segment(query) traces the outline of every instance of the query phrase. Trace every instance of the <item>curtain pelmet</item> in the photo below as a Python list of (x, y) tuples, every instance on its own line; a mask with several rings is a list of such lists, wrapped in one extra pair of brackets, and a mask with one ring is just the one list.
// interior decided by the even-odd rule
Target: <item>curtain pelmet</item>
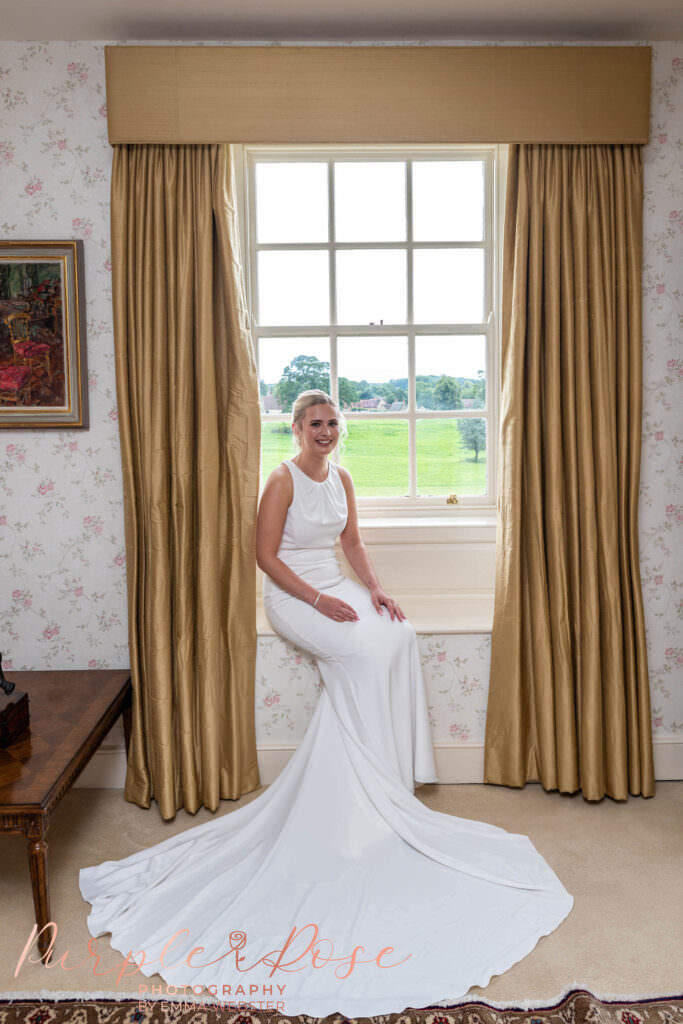
[(501, 444), (496, 582), (485, 748), (485, 782), (517, 786), (537, 780), (546, 788), (582, 792), (587, 800), (654, 794), (650, 699), (640, 576), (637, 524), (642, 404), (641, 266), (642, 262), (642, 167), (640, 146), (522, 145), (511, 146), (507, 186), (503, 268)]
[(254, 535), (258, 488), (260, 425), (257, 376), (239, 260), (233, 172), (228, 146), (115, 146), (112, 185), (112, 240), (115, 346), (128, 574), (129, 640), (134, 699), (125, 798), (146, 807), (155, 798), (163, 818), (171, 818), (181, 806), (194, 813), (202, 804), (214, 811), (222, 798), (236, 798), (259, 786), (254, 727), (254, 676), (256, 649)]

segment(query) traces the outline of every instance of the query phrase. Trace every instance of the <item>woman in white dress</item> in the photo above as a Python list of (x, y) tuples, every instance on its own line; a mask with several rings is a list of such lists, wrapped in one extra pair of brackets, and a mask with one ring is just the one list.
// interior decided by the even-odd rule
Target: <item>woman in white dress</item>
[[(415, 782), (437, 782), (416, 634), (397, 603), (381, 587), (360, 534), (353, 483), (348, 471), (327, 458), (339, 441), (341, 424), (338, 411), (324, 391), (303, 391), (294, 404), (292, 427), (300, 450), (296, 458), (286, 460), (270, 474), (262, 493), (257, 526), (257, 561), (264, 574), (264, 608), (276, 632), (315, 655), (327, 690), (334, 703), (344, 702), (353, 716), (355, 736), (365, 747), (372, 748), (386, 769), (390, 769), (413, 792)], [(365, 586), (342, 574), (333, 546), (338, 535), (348, 561)]]
[[(305, 391), (295, 402), (292, 426), (301, 450), (271, 473), (260, 500), (256, 559), (265, 573), (264, 606), (275, 631), (315, 656), (324, 685), (305, 737), (274, 783), (246, 806), (125, 858), (80, 870), (80, 892), (93, 905), (87, 923), (93, 937), (110, 931), (112, 944), (149, 976), (159, 974), (170, 986), (191, 986), (227, 1003), (240, 998), (287, 1014), (371, 1016), (455, 999), (521, 960), (570, 913), (574, 900), (527, 836), (509, 833), (499, 827), (430, 810), (414, 795), (414, 783), (437, 781), (416, 635), (397, 603), (381, 588), (359, 534), (351, 475), (328, 458), (339, 440), (340, 414), (327, 393)], [(333, 548), (337, 537), (361, 584), (343, 575)]]

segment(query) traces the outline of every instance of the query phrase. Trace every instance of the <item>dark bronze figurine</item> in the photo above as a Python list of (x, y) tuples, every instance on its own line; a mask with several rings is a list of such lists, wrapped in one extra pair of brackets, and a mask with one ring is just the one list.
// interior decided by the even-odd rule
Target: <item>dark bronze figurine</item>
[(0, 686), (5, 694), (9, 695), (14, 689), (16, 684), (6, 679), (4, 672), (2, 668), (2, 654), (0, 651)]

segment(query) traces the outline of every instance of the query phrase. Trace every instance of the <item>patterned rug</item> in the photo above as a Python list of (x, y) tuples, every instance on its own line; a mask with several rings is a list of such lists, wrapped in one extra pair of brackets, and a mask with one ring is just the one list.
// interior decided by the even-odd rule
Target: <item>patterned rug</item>
[(572, 989), (551, 1005), (528, 1008), (512, 1005), (498, 1007), (476, 1000), (422, 1009), (409, 1009), (400, 1014), (350, 1019), (335, 1014), (321, 1019), (298, 1014), (289, 1016), (273, 1010), (237, 1009), (210, 1005), (205, 1003), (166, 999), (144, 1000), (97, 998), (89, 1000), (71, 999), (28, 998), (23, 993), (19, 998), (0, 997), (0, 1024), (287, 1024), (315, 1024), (324, 1020), (327, 1024), (352, 1024), (366, 1022), (386, 1024), (683, 1024), (683, 995), (630, 999), (600, 999), (585, 989)]

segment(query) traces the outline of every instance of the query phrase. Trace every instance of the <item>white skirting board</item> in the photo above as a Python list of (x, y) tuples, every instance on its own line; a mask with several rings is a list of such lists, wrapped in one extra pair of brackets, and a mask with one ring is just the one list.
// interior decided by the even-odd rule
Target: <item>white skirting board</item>
[[(462, 784), (483, 783), (484, 748), (482, 744), (434, 745), (437, 771), (441, 784)], [(114, 789), (123, 789), (126, 771), (125, 749), (122, 744), (114, 745), (105, 743), (95, 753), (89, 763), (74, 784), (76, 787)], [(655, 779), (659, 781), (683, 780), (683, 738), (663, 738), (654, 740)], [(260, 776), (262, 785), (269, 785), (277, 777), (296, 747), (291, 745), (262, 745), (257, 748)]]

